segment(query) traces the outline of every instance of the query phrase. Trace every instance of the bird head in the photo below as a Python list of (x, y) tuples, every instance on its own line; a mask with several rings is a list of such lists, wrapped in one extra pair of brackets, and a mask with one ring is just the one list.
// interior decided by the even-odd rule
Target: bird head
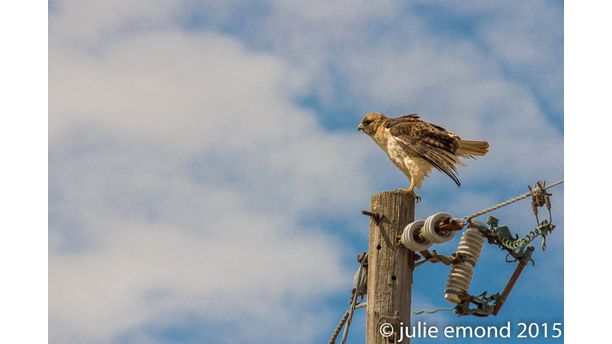
[(383, 113), (370, 112), (364, 116), (360, 123), (358, 127), (358, 131), (362, 131), (370, 136), (374, 135), (378, 127), (383, 124), (383, 123), (387, 118)]

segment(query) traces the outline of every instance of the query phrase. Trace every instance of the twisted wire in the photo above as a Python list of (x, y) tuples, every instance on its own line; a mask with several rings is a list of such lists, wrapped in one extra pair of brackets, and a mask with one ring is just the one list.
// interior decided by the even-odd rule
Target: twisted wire
[(352, 318), (354, 312), (359, 291), (362, 286), (362, 281), (361, 277), (364, 270), (364, 266), (366, 261), (366, 257), (362, 258), (358, 272), (357, 281), (358, 281), (353, 293), (352, 300), (351, 304), (348, 310), (348, 315), (346, 320), (346, 326), (342, 337), (341, 344), (345, 344), (347, 339), (350, 326)]
[(507, 238), (498, 238), (503, 245), (505, 247), (512, 250), (519, 249), (524, 247), (536, 238), (541, 234), (540, 230), (536, 228), (528, 233), (524, 238), (513, 240), (511, 240)]
[[(330, 336), (329, 344), (333, 344), (335, 343), (338, 336), (349, 316), (352, 304), (344, 314), (334, 331), (331, 337)], [(367, 302), (362, 302), (364, 303), (357, 304), (354, 308), (354, 309), (358, 309), (367, 306)]]
[[(482, 210), (469, 215), (462, 217), (468, 221), (474, 218), (480, 216), (495, 210), (508, 205), (519, 201), (528, 197), (532, 195), (532, 191), (526, 193), (510, 199)], [(563, 183), (564, 181), (563, 179), (544, 187), (543, 190), (546, 190), (553, 187)]]

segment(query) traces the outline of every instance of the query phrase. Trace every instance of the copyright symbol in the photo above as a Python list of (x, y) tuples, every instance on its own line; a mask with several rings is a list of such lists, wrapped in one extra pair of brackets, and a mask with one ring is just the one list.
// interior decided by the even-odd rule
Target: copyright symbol
[(387, 338), (393, 335), (394, 332), (393, 327), (391, 324), (387, 323), (383, 323), (380, 327), (379, 329), (379, 333), (385, 338)]

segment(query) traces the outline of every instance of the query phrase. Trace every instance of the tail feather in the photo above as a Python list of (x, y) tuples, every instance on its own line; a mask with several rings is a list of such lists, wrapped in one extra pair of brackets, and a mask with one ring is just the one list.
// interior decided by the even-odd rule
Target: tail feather
[(458, 155), (475, 156), (481, 156), (485, 155), (488, 151), (489, 146), (488, 142), (484, 141), (480, 141), (460, 140), (459, 142)]

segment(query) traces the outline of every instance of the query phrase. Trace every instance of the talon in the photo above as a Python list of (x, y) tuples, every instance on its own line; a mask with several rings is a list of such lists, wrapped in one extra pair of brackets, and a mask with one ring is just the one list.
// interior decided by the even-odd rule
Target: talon
[(418, 203), (422, 200), (421, 196), (417, 195), (414, 191), (413, 188), (408, 188), (410, 189), (405, 190), (415, 198), (416, 203)]
[(407, 190), (408, 193), (412, 194), (416, 201), (416, 203), (419, 203), (421, 201), (421, 197), (414, 192), (414, 185), (411, 179), (411, 183), (408, 189)]

